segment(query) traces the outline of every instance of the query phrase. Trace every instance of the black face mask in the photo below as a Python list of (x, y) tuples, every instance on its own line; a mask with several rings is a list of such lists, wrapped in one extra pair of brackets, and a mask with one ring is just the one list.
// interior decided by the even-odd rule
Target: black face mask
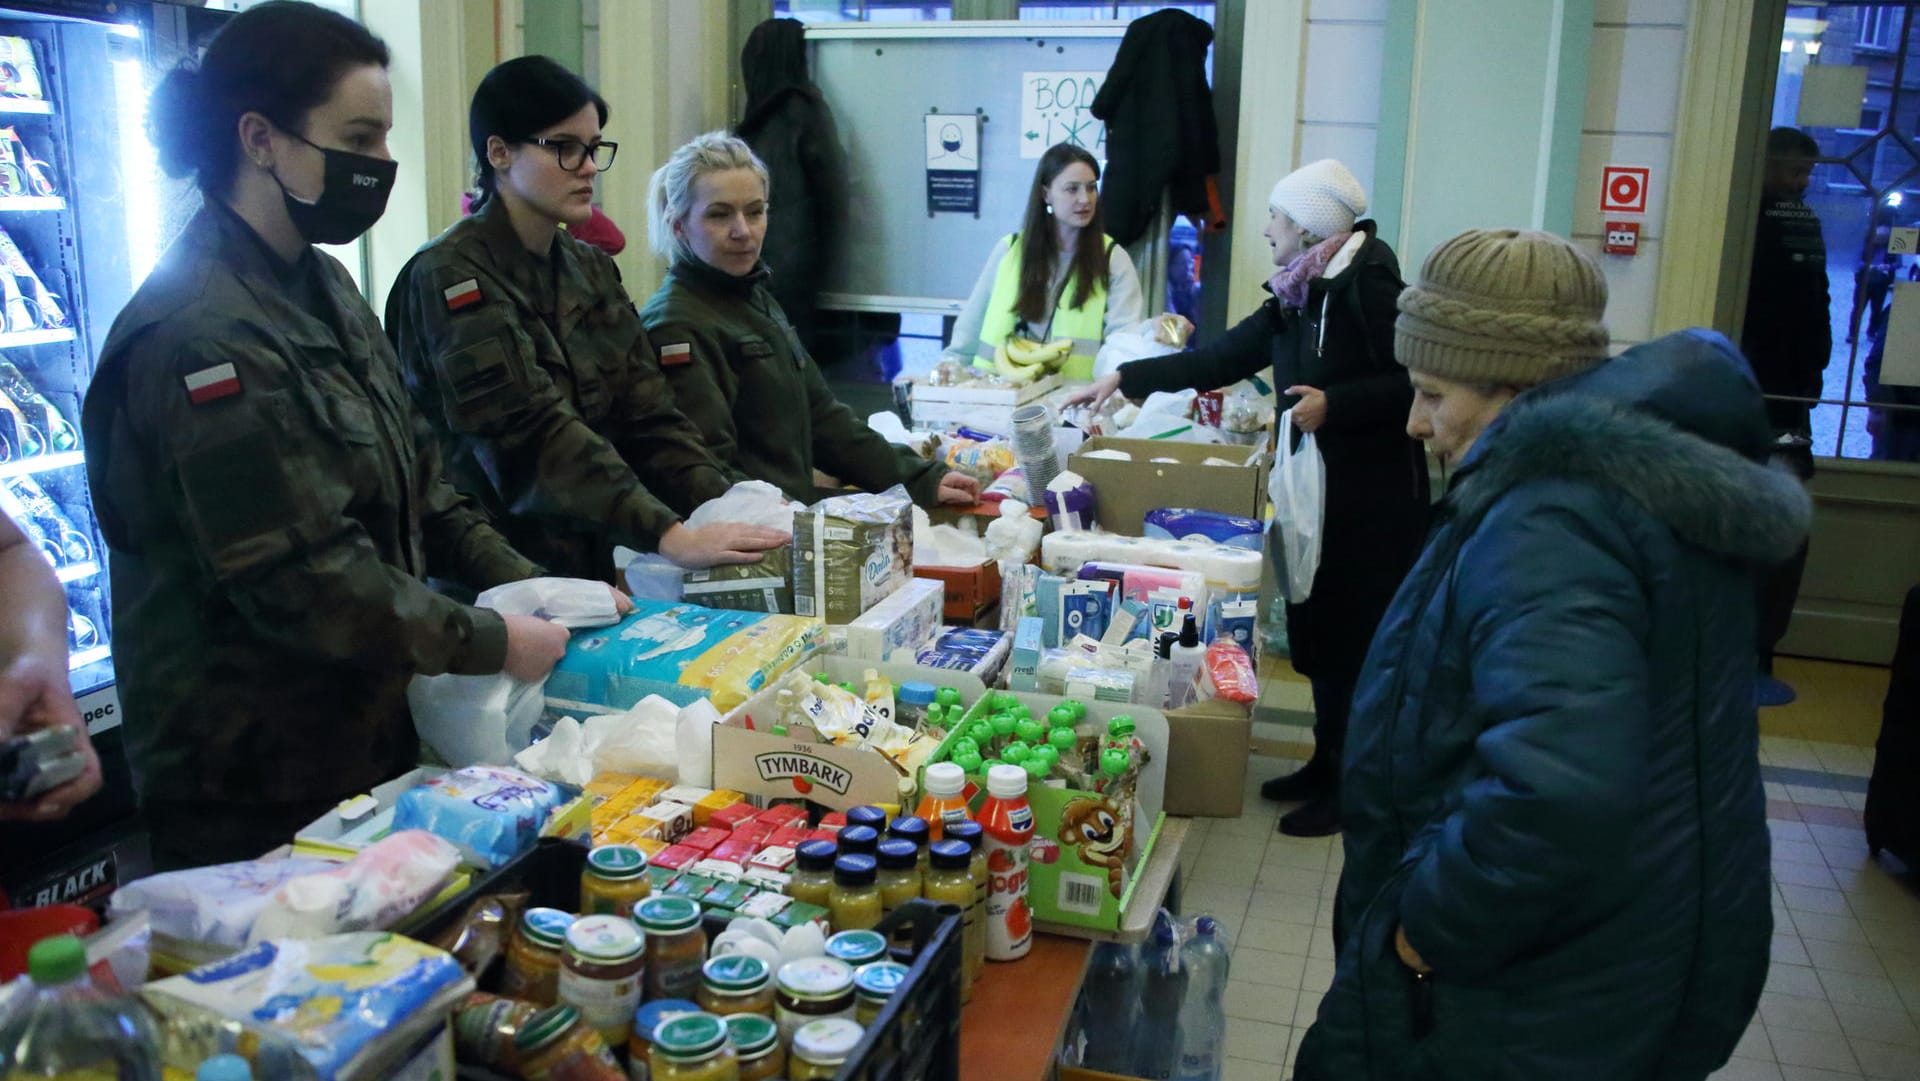
[(317, 200), (309, 203), (296, 197), (273, 175), (282, 192), (289, 218), (306, 241), (313, 244), (345, 244), (358, 238), (382, 218), (397, 172), (397, 162), (347, 151), (322, 147), (295, 133), (289, 134), (324, 154), (323, 188)]

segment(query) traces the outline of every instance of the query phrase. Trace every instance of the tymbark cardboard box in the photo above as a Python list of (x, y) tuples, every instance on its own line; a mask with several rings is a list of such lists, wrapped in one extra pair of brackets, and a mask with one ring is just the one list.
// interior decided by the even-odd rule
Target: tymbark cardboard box
[[(1142, 536), (1145, 516), (1151, 510), (1169, 507), (1201, 509), (1256, 519), (1263, 517), (1267, 472), (1266, 453), (1259, 447), (1097, 437), (1089, 440), (1069, 458), (1068, 467), (1092, 483), (1096, 491), (1096, 513), (1102, 530), (1132, 536)], [(1100, 450), (1120, 450), (1132, 455), (1130, 462), (1089, 457), (1089, 453)], [(1209, 457), (1242, 463), (1236, 466), (1202, 465)], [(1153, 458), (1171, 458), (1173, 462), (1152, 462)]]

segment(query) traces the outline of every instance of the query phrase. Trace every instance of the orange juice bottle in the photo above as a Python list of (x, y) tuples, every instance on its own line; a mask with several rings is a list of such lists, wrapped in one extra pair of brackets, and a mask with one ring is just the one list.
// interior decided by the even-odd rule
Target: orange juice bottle
[(1023, 768), (1001, 764), (988, 769), (988, 799), (982, 807), (980, 820), (984, 833), (990, 879), (986, 912), (987, 934), (986, 957), (993, 961), (1019, 960), (1030, 951), (1032, 940), (1032, 917), (1028, 899), (1029, 877), (1029, 846), (1034, 834), (1034, 814), (1026, 795), (1028, 776)]
[(928, 822), (931, 841), (943, 840), (946, 824), (970, 819), (965, 793), (966, 780), (964, 770), (956, 763), (943, 762), (930, 765), (925, 770), (926, 792), (916, 811), (916, 816)]

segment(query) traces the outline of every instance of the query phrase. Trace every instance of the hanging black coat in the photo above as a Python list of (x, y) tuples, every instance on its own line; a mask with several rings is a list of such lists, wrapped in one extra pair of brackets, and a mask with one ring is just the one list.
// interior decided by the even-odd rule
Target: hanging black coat
[(1393, 357), (1393, 328), (1402, 281), (1394, 251), (1374, 235), (1375, 223), (1365, 220), (1356, 227), (1367, 237), (1347, 267), (1311, 282), (1305, 307), (1293, 310), (1272, 299), (1221, 337), (1189, 352), (1127, 364), (1121, 368), (1121, 393), (1135, 400), (1155, 391), (1219, 388), (1268, 371), (1285, 409), (1298, 401), (1283, 394), (1290, 385), (1316, 386), (1327, 394), (1327, 418), (1315, 437), (1326, 466), (1326, 502), (1321, 557), (1309, 600), (1286, 608), (1293, 666), (1308, 677), (1348, 681), (1358, 673), (1377, 624), (1422, 548), (1429, 509), (1429, 484), (1424, 452), (1404, 431), (1413, 396), (1407, 375)]
[(810, 350), (815, 350), (814, 317), (820, 284), (842, 236), (847, 212), (846, 165), (831, 111), (808, 75), (803, 24), (794, 19), (772, 19), (757, 25), (742, 49), (741, 66), (749, 101), (735, 134), (749, 144), (770, 173), (770, 197), (763, 260), (772, 273), (767, 286)]
[(1169, 9), (1132, 21), (1090, 112), (1106, 124), (1106, 172), (1102, 179), (1102, 206), (1108, 234), (1121, 244), (1131, 244), (1147, 231), (1159, 209), (1163, 190), (1170, 195), (1173, 213), (1197, 217), (1208, 209), (1206, 179), (1221, 170), (1217, 123), (1205, 66), (1214, 31), (1205, 22), (1181, 10)]

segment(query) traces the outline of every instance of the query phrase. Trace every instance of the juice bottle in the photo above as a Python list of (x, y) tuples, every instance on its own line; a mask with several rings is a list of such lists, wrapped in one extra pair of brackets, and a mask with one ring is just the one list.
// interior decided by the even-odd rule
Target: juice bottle
[(986, 903), (990, 878), (987, 868), (987, 858), (984, 848), (984, 831), (977, 821), (964, 821), (949, 826), (947, 839), (959, 841), (967, 846), (970, 854), (969, 873), (974, 893), (970, 916), (966, 926), (966, 956), (970, 958), (976, 976), (984, 966), (986, 943)]
[(988, 772), (988, 798), (979, 816), (984, 833), (990, 879), (986, 910), (987, 937), (986, 958), (995, 961), (1015, 961), (1030, 952), (1032, 938), (1032, 920), (1028, 897), (1029, 846), (1034, 832), (1034, 815), (1027, 798), (1028, 774), (1018, 766), (998, 765)]
[(929, 901), (956, 905), (963, 910), (963, 971), (962, 1002), (970, 1000), (972, 983), (977, 977), (981, 961), (973, 952), (973, 943), (977, 933), (984, 929), (979, 926), (982, 914), (975, 903), (973, 883), (969, 872), (973, 853), (965, 842), (956, 839), (936, 842), (931, 846), (931, 871), (922, 890)]
[(943, 762), (930, 765), (925, 770), (926, 793), (914, 814), (927, 822), (932, 842), (944, 839), (946, 825), (951, 822), (966, 820), (970, 817), (964, 793), (966, 781), (963, 768), (954, 762)]

